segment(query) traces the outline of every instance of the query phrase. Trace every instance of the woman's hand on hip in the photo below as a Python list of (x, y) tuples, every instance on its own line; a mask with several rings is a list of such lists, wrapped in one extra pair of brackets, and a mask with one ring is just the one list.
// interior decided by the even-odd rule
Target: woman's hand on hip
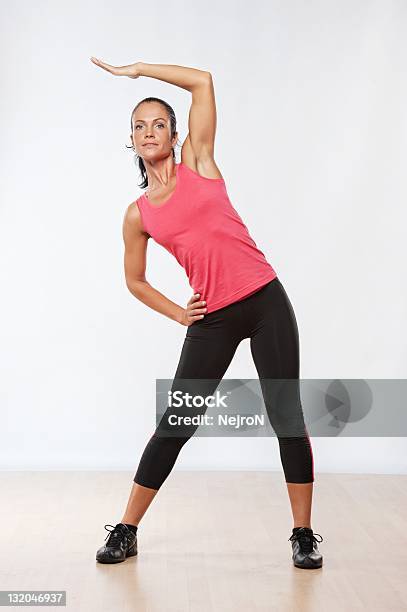
[(90, 59), (96, 65), (100, 67), (114, 75), (121, 76), (126, 76), (130, 78), (137, 79), (140, 75), (140, 67), (139, 62), (130, 65), (117, 67), (111, 65), (104, 62), (99, 59), (92, 56)]
[(192, 296), (188, 302), (181, 321), (181, 324), (188, 326), (192, 325), (196, 321), (202, 319), (207, 310), (206, 301), (201, 301), (199, 298), (201, 294), (197, 293)]

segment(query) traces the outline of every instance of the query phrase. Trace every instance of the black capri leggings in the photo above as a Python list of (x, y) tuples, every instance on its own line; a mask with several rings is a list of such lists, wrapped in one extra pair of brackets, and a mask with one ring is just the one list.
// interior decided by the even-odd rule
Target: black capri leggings
[[(247, 297), (210, 313), (188, 326), (172, 388), (173, 392), (188, 382), (179, 379), (200, 379), (193, 392), (203, 395), (213, 394), (223, 377), (240, 342), (246, 338), (250, 338), (250, 347), (262, 390), (262, 394), (270, 423), (279, 441), (280, 455), (286, 482), (293, 483), (309, 483), (314, 481), (312, 448), (304, 420), (299, 391), (299, 383), (288, 383), (288, 394), (269, 383), (270, 379), (299, 379), (299, 340), (297, 323), (292, 305), (281, 282), (277, 277)], [(192, 437), (198, 426), (192, 426), (186, 436), (184, 425), (182, 436), (172, 435), (160, 435), (160, 431), (168, 430), (167, 420), (168, 414), (174, 414), (174, 408), (168, 408), (143, 452), (134, 480), (139, 485), (158, 490), (171, 471), (182, 447)], [(205, 412), (205, 406), (199, 410)]]

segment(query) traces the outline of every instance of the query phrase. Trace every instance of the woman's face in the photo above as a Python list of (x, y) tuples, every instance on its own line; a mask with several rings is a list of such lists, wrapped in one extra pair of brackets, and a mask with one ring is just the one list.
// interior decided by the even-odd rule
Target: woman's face
[(171, 129), (170, 120), (167, 111), (161, 104), (154, 102), (140, 104), (133, 116), (133, 132), (131, 136), (132, 142), (137, 154), (144, 160), (149, 161), (155, 161), (167, 157), (171, 154), (171, 150), (177, 139), (177, 132), (171, 141)]

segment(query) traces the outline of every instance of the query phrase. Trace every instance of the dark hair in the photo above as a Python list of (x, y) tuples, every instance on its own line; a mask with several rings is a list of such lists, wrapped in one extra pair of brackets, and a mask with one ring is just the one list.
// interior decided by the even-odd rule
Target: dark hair
[[(169, 116), (171, 129), (171, 139), (173, 138), (176, 132), (176, 118), (175, 113), (172, 107), (165, 101), (159, 98), (152, 96), (145, 98), (136, 104), (131, 114), (131, 133), (133, 133), (133, 117), (135, 112), (140, 105), (147, 102), (156, 102), (162, 105), (166, 110)], [(142, 177), (142, 182), (138, 186), (143, 189), (148, 186), (148, 178), (145, 166), (142, 158), (136, 153), (134, 157), (135, 162), (138, 166)], [(175, 162), (175, 152), (173, 147), (172, 149), (172, 155)], [(133, 148), (133, 145), (128, 146), (126, 145), (127, 148)]]

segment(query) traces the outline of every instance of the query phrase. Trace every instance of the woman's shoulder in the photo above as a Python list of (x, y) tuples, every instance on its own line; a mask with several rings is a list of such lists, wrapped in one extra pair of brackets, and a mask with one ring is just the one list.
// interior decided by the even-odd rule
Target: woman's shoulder
[(127, 206), (125, 210), (124, 217), (125, 215), (126, 220), (132, 221), (136, 221), (140, 219), (141, 216), (142, 200), (141, 196), (137, 198), (129, 204)]

